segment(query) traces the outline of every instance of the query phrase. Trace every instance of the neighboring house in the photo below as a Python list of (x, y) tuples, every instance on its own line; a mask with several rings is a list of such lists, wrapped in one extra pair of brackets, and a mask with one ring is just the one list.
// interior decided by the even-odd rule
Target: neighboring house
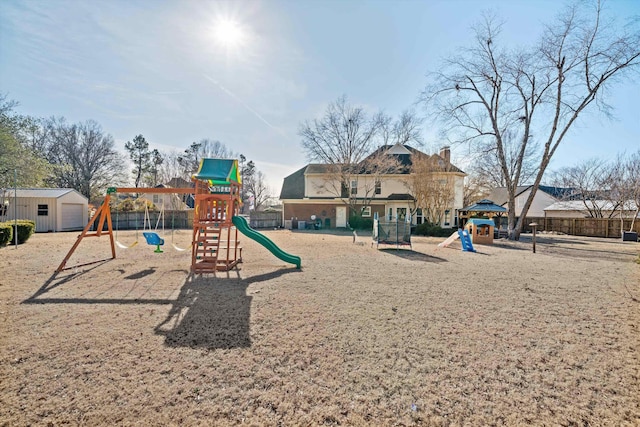
[[(186, 210), (193, 207), (193, 205), (189, 206), (190, 198), (185, 202), (182, 194), (164, 194), (144, 193), (144, 188), (140, 188), (138, 199), (142, 198), (150, 201), (155, 205), (157, 209), (174, 210)], [(179, 188), (177, 187), (171, 187), (161, 184), (154, 188)], [(186, 188), (191, 186), (189, 186), (180, 188)]]
[[(450, 163), (450, 152), (447, 146), (438, 154), (428, 155), (407, 145), (396, 144), (382, 147), (362, 162), (361, 173), (350, 175), (346, 186), (342, 186), (337, 177), (332, 172), (332, 165), (322, 164), (309, 164), (285, 178), (280, 195), (283, 207), (283, 221), (292, 220), (309, 221), (314, 217), (322, 223), (322, 228), (346, 227), (350, 213), (350, 205), (359, 208), (363, 218), (372, 218), (377, 213), (380, 218), (405, 220), (413, 211), (412, 224), (423, 223), (422, 206), (416, 206), (416, 200), (410, 189), (412, 156), (425, 156), (441, 168), (436, 174), (439, 180), (451, 183), (453, 194), (451, 205), (443, 209), (442, 226), (451, 228), (457, 224), (457, 210), (463, 207), (463, 185), (465, 173)], [(381, 155), (394, 157), (401, 167), (389, 174), (374, 174), (367, 170), (368, 160)], [(336, 189), (343, 189), (338, 195)]]
[[(527, 213), (527, 217), (545, 217), (545, 208), (559, 201), (563, 200), (570, 199), (574, 192), (574, 189), (540, 185), (535, 195), (532, 203)], [(516, 217), (520, 216), (524, 205), (530, 194), (533, 186), (520, 186), (516, 188), (515, 205)], [(496, 204), (504, 207), (508, 209), (508, 193), (506, 187), (497, 187), (492, 190), (487, 199), (491, 200)]]
[(4, 203), (0, 205), (0, 222), (14, 220), (17, 212), (17, 219), (26, 219), (36, 221), (36, 232), (53, 232), (77, 230), (82, 230), (88, 222), (88, 199), (74, 189), (62, 188), (37, 188), (29, 189), (19, 187), (16, 191), (8, 188), (5, 193)]
[[(554, 218), (590, 218), (600, 214), (602, 218), (619, 218), (621, 212), (619, 207), (614, 207), (613, 202), (602, 200), (587, 200), (586, 202), (589, 206), (585, 205), (585, 202), (581, 200), (570, 200), (568, 201), (560, 201), (552, 204), (544, 209), (545, 217)], [(635, 203), (631, 201), (625, 204), (625, 208), (622, 212), (623, 218), (631, 218), (636, 214), (640, 219)]]

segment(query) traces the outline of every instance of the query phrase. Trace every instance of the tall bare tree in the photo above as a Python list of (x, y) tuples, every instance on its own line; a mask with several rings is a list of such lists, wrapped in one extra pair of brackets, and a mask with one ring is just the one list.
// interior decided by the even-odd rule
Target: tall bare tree
[(124, 181), (124, 157), (115, 150), (113, 137), (109, 134), (105, 134), (99, 124), (91, 120), (81, 123), (69, 124), (62, 118), (56, 119), (52, 118), (46, 121), (48, 138), (47, 147), (47, 158), (55, 167), (52, 183), (59, 187), (72, 187), (90, 199), (96, 199), (107, 187), (118, 185)]
[(188, 149), (186, 149), (182, 155), (178, 157), (178, 161), (183, 169), (183, 175), (189, 177), (198, 170), (201, 160), (205, 158), (226, 159), (234, 158), (235, 154), (227, 148), (225, 144), (216, 140), (212, 140), (208, 138), (204, 138), (198, 142), (193, 142)]
[(616, 171), (615, 165), (603, 159), (598, 158), (594, 158), (579, 163), (575, 165), (564, 167), (553, 173), (551, 178), (555, 185), (560, 187), (572, 189), (571, 193), (567, 193), (565, 199), (579, 200), (581, 202), (589, 216), (593, 218), (600, 218), (611, 217), (617, 208), (619, 202), (612, 200), (612, 183), (615, 179)]
[[(610, 108), (603, 99), (604, 90), (614, 82), (628, 76), (628, 72), (638, 67), (640, 60), (640, 33), (638, 23), (622, 26), (605, 21), (600, 1), (591, 7), (577, 5), (569, 6), (554, 23), (545, 27), (540, 43), (533, 48), (512, 49), (501, 47), (500, 24), (488, 16), (476, 29), (474, 46), (462, 50), (460, 55), (449, 58), (423, 93), (422, 98), (442, 120), (448, 132), (456, 142), (478, 143), (485, 148), (487, 144), (494, 149), (509, 196), (508, 226), (510, 239), (518, 240), (527, 213), (546, 170), (554, 154), (580, 115), (591, 107), (607, 114)], [(539, 142), (540, 148), (536, 153), (537, 163), (530, 194), (525, 202), (520, 216), (516, 222), (515, 201), (516, 187), (522, 183), (524, 161), (533, 141)], [(515, 161), (510, 172), (509, 152), (515, 153)], [(517, 145), (509, 149), (510, 139)]]
[(325, 191), (347, 204), (354, 215), (359, 213), (358, 205), (367, 205), (379, 189), (386, 175), (398, 172), (401, 166), (396, 156), (386, 154), (390, 145), (412, 143), (416, 145), (422, 144), (421, 133), (421, 120), (413, 110), (405, 110), (397, 120), (381, 112), (369, 117), (363, 108), (350, 105), (345, 95), (328, 106), (324, 116), (311, 122), (307, 121), (300, 126), (299, 134), (302, 138), (302, 146), (309, 160), (322, 163), (327, 170), (327, 178), (322, 185)]
[(412, 165), (409, 178), (406, 184), (415, 199), (415, 206), (421, 208), (425, 219), (432, 224), (441, 225), (447, 209), (452, 209), (454, 202), (455, 192), (454, 181), (448, 174), (451, 170), (451, 166), (449, 162), (444, 162), (437, 156), (428, 156), (420, 153), (416, 153), (411, 156)]

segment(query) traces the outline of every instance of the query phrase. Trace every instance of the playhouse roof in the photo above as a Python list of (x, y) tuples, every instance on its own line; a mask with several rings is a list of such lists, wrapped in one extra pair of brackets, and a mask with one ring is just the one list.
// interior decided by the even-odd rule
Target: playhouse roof
[(241, 184), (242, 182), (237, 159), (210, 159), (206, 158), (201, 160), (200, 166), (197, 172), (193, 176), (194, 179), (209, 181), (210, 185), (214, 186), (219, 185), (230, 185), (230, 183), (236, 183)]
[(472, 218), (467, 222), (469, 223), (477, 225), (484, 225), (495, 226), (494, 220), (476, 218)]

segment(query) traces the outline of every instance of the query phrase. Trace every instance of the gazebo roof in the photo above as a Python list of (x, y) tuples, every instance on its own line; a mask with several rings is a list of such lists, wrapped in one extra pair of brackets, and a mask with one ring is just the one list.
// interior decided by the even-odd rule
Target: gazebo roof
[(467, 207), (465, 207), (460, 211), (483, 212), (490, 212), (503, 213), (507, 211), (507, 209), (494, 203), (493, 201), (487, 199), (483, 199)]

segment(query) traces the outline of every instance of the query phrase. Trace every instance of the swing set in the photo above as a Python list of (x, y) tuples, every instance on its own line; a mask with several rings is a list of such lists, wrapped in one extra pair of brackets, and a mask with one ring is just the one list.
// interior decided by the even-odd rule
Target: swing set
[[(129, 245), (123, 244), (117, 240), (119, 220), (114, 234), (110, 204), (113, 195), (119, 193), (174, 194), (193, 194), (195, 198), (195, 211), (191, 246), (192, 256), (191, 272), (206, 273), (229, 270), (242, 261), (237, 230), (231, 219), (238, 214), (241, 203), (240, 191), (242, 184), (237, 160), (223, 159), (202, 159), (198, 172), (191, 178), (196, 186), (188, 188), (147, 188), (113, 187), (109, 188), (101, 205), (79, 236), (57, 269), (56, 273), (70, 269), (97, 263), (116, 258), (116, 246), (124, 250), (132, 248), (138, 244), (138, 230), (136, 225), (136, 241)], [(66, 264), (85, 237), (100, 237), (108, 234), (111, 248), (111, 258), (90, 262), (69, 267)], [(164, 235), (164, 203), (157, 220), (155, 230), (151, 228), (148, 207), (146, 207), (142, 234), (147, 244), (155, 246), (154, 253), (161, 253), (166, 240), (158, 235), (158, 227), (161, 222)], [(174, 227), (174, 214), (172, 214), (171, 244), (175, 250), (181, 252), (189, 249), (177, 247), (173, 241)], [(95, 224), (95, 231), (90, 231)], [(119, 214), (116, 208), (116, 219)]]

